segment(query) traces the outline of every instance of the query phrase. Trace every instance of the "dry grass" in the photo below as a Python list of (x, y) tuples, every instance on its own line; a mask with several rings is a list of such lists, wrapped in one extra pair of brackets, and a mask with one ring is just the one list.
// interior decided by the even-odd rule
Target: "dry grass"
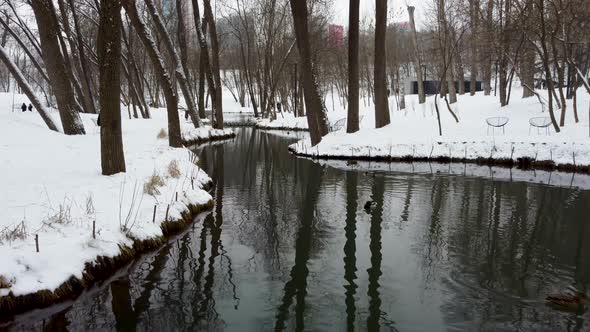
[(50, 225), (55, 224), (66, 225), (72, 223), (71, 208), (71, 204), (67, 204), (64, 200), (64, 203), (60, 204), (57, 210), (54, 214), (48, 216), (42, 223)]
[(0, 275), (0, 288), (10, 288), (10, 283), (4, 276)]
[(166, 139), (168, 136), (167, 132), (163, 127), (159, 132), (157, 136), (158, 139)]
[(181, 175), (181, 173), (177, 160), (172, 160), (168, 166), (168, 173), (170, 177), (175, 178), (179, 178)]
[(163, 178), (158, 174), (153, 172), (152, 176), (149, 177), (147, 181), (144, 185), (144, 193), (149, 195), (154, 196), (160, 193), (159, 188), (165, 185), (165, 182)]
[(4, 241), (12, 242), (16, 240), (22, 240), (26, 239), (28, 234), (26, 226), (24, 221), (23, 221), (15, 225), (10, 225), (0, 230), (0, 245)]
[(95, 207), (94, 207), (92, 195), (89, 194), (86, 199), (85, 204), (86, 214), (89, 215), (93, 215), (95, 212)]

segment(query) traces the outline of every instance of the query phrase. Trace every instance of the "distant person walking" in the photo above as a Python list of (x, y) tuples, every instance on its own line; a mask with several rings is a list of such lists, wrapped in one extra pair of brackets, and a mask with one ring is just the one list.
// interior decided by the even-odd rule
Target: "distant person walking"
[(21, 108), (22, 112), (26, 112), (27, 108), (26, 104), (24, 102), (21, 106)]
[(33, 105), (30, 103), (28, 107), (28, 110), (32, 112), (33, 108)]

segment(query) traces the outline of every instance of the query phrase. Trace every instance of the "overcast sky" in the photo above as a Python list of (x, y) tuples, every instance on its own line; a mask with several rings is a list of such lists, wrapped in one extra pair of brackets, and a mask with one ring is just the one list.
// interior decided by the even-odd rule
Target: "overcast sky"
[[(388, 0), (388, 9), (390, 13), (390, 21), (393, 14), (393, 22), (405, 21), (409, 21), (406, 6), (409, 5), (416, 7), (415, 15), (418, 27), (419, 29), (425, 13), (425, 4), (426, 0)], [(334, 15), (333, 15), (335, 23), (340, 25), (347, 26), (348, 24), (349, 0), (334, 0)], [(375, 0), (360, 0), (360, 13), (361, 19), (366, 16), (374, 18), (375, 12)]]

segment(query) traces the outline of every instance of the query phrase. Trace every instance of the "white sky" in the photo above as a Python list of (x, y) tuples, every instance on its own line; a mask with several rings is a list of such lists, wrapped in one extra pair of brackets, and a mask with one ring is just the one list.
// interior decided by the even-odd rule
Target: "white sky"
[[(415, 14), (417, 27), (419, 30), (424, 20), (425, 11), (427, 0), (388, 0), (388, 9), (390, 13), (389, 17), (389, 21), (398, 22), (409, 21), (406, 6), (409, 5), (413, 5), (416, 9)], [(334, 0), (334, 16), (333, 14), (334, 23), (345, 26), (348, 25), (349, 0)], [(374, 20), (375, 10), (375, 0), (360, 0), (360, 13), (361, 21), (364, 17), (368, 17)]]

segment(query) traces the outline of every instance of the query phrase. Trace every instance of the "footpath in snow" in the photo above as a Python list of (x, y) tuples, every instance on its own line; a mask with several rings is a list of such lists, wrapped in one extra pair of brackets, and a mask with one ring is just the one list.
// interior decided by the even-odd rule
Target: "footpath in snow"
[[(100, 157), (100, 131), (94, 122), (96, 115), (81, 114), (88, 135), (68, 136), (48, 130), (36, 112), (23, 112), (5, 107), (0, 114), (0, 184), (0, 212), (0, 315), (46, 305), (75, 295), (94, 281), (111, 275), (115, 269), (133, 258), (135, 253), (141, 252), (162, 243), (166, 236), (178, 232), (200, 211), (212, 205), (212, 196), (205, 190), (211, 183), (209, 176), (196, 165), (197, 157), (187, 149), (169, 148), (165, 130), (167, 126), (165, 109), (152, 109), (152, 119), (123, 119), (123, 141), (127, 172), (109, 176), (101, 176)], [(190, 123), (182, 123), (182, 133), (185, 141), (204, 141), (234, 135), (231, 130), (194, 129)], [(0, 94), (0, 105), (12, 105), (12, 94)], [(29, 103), (23, 95), (16, 95), (14, 104)], [(59, 125), (58, 112), (52, 111), (51, 115)]]
[[(329, 134), (317, 146), (311, 147), (310, 140), (305, 139), (291, 145), (290, 149), (296, 154), (316, 158), (339, 159), (409, 160), (472, 161), (489, 164), (504, 164), (508, 165), (532, 162), (534, 167), (553, 168), (586, 172), (590, 171), (590, 129), (588, 123), (588, 107), (590, 100), (589, 94), (580, 94), (578, 101), (579, 122), (575, 124), (573, 112), (572, 101), (568, 100), (565, 125), (559, 133), (555, 133), (551, 127), (548, 135), (544, 129), (539, 129), (530, 126), (530, 119), (535, 118), (549, 118), (548, 110), (543, 112), (540, 102), (534, 97), (524, 99), (518, 98), (523, 91), (515, 89), (509, 106), (501, 108), (496, 97), (484, 95), (480, 93), (472, 97), (468, 95), (459, 96), (459, 101), (451, 106), (460, 120), (456, 123), (447, 109), (444, 100), (439, 99), (443, 136), (439, 135), (433, 96), (427, 98), (427, 103), (420, 105), (417, 101), (417, 96), (406, 96), (406, 110), (397, 110), (394, 98), (390, 98), (391, 124), (379, 129), (374, 129), (374, 109), (361, 105), (361, 129), (355, 134), (346, 134), (345, 127)], [(287, 121), (279, 118), (268, 125), (278, 127), (287, 127), (295, 123), (303, 123), (304, 118), (292, 118)], [(507, 118), (508, 122), (504, 129), (489, 127), (485, 120), (498, 117)], [(346, 118), (346, 111), (343, 108), (328, 112), (329, 120)], [(559, 121), (560, 110), (556, 110), (555, 114)]]

